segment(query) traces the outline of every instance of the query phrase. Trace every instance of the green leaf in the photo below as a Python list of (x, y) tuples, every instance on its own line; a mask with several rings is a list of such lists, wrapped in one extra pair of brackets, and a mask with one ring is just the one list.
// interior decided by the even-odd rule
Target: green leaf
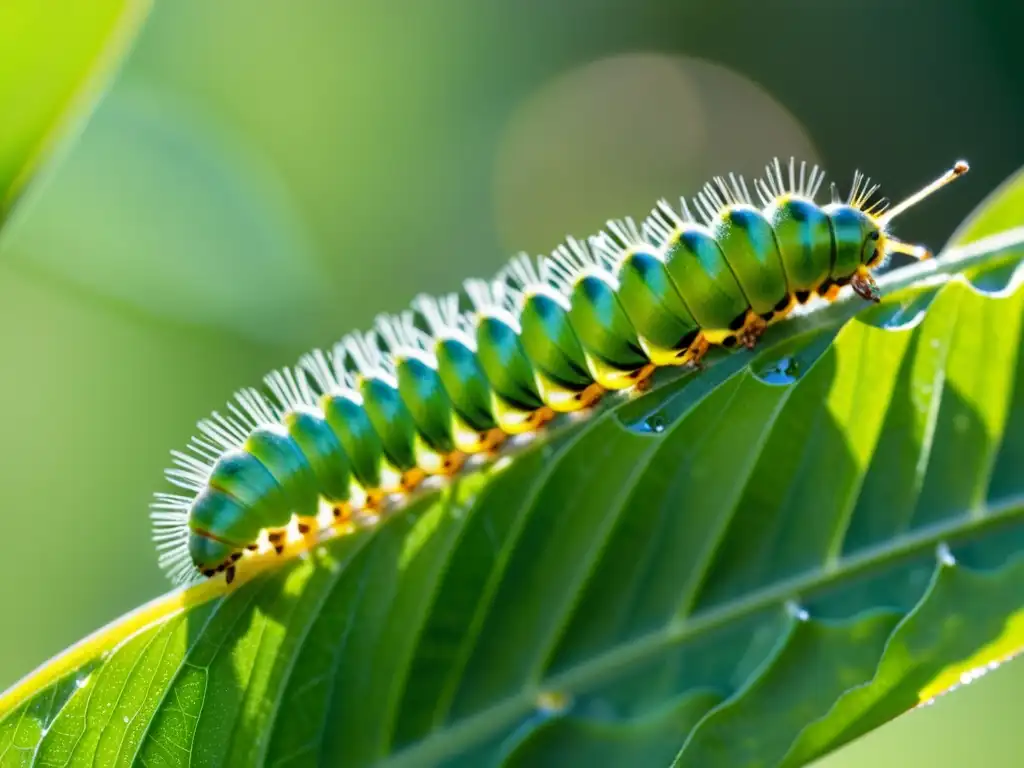
[(957, 229), (949, 239), (947, 247), (961, 245), (978, 240), (984, 237), (996, 234), (1024, 224), (1024, 167), (1008, 178), (979, 205), (977, 211), (967, 218)]
[(4, 57), (4, 65), (0, 70), (0, 205), (0, 222), (6, 219), (12, 206), (45, 159), (56, 150), (58, 143), (87, 115), (130, 44), (150, 7), (150, 0), (67, 0), (56, 7), (38, 0), (9, 0), (0, 5), (0, 48)]
[(334, 538), (299, 556), (248, 562), (230, 589), (220, 579), (160, 598), (73, 647), (0, 697), (0, 765), (66, 763), (174, 765), (587, 766), (802, 766), (954, 685), (966, 671), (1006, 658), (1024, 648), (1024, 346), (1024, 230), (1018, 228), (883, 278), (887, 298), (876, 308), (848, 298), (774, 328), (757, 351), (717, 356), (701, 374), (665, 375), (648, 394), (607, 406), (585, 422), (562, 426), (493, 466), (423, 495), (373, 528)]
[[(50, 285), (63, 285), (110, 304), (179, 324), (226, 331), (258, 342), (286, 344), (324, 323), (334, 297), (329, 280), (279, 183), (237, 139), (229, 140), (186, 107), (139, 83), (114, 87), (87, 125), (73, 152), (50, 177), (45, 190), (6, 228), (0, 259), (23, 272), (40, 277)], [(245, 290), (238, 290), (238, 277), (245, 274)]]

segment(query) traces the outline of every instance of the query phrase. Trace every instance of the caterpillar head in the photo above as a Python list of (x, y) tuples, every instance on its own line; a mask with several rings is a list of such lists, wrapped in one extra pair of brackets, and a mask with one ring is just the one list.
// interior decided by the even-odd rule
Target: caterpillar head
[(868, 212), (854, 204), (846, 203), (834, 203), (823, 208), (830, 219), (832, 231), (835, 239), (834, 244), (838, 263), (851, 269), (859, 265), (874, 267), (884, 258), (886, 239), (883, 229), (878, 220)]
[[(868, 205), (868, 199), (874, 191), (875, 187), (868, 188), (865, 183), (858, 198), (854, 200), (851, 192), (851, 205), (857, 208), (862, 220), (859, 222), (861, 241), (861, 263), (870, 269), (881, 266), (889, 255), (895, 253), (903, 253), (919, 260), (930, 258), (932, 254), (923, 246), (903, 242), (893, 237), (888, 231), (893, 219), (939, 189), (967, 173), (970, 167), (966, 161), (959, 160), (947, 172), (895, 206), (886, 210), (886, 204), (878, 205)], [(855, 179), (855, 192), (858, 185)]]
[(903, 253), (920, 260), (930, 258), (931, 254), (925, 247), (900, 241), (889, 233), (889, 226), (895, 217), (938, 189), (966, 173), (969, 167), (966, 162), (958, 161), (949, 171), (902, 202), (886, 211), (887, 201), (872, 199), (877, 187), (859, 173), (855, 175), (850, 195), (845, 202), (840, 202), (833, 185), (833, 202), (822, 209), (829, 216), (833, 241), (833, 259), (830, 282), (840, 285), (849, 283), (858, 294), (867, 300), (880, 301), (880, 292), (870, 272), (881, 266), (890, 254)]

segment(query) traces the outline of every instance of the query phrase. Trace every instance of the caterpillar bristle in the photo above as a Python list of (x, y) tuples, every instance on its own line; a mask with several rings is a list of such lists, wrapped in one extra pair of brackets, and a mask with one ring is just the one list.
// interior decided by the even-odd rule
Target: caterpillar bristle
[(254, 388), (250, 387), (240, 390), (236, 395), (236, 400), (241, 408), (233, 410), (239, 419), (247, 417), (250, 430), (277, 423), (279, 416), (272, 404), (264, 395)]
[(762, 207), (767, 207), (774, 201), (785, 196), (790, 195), (814, 201), (825, 179), (825, 172), (817, 165), (807, 166), (807, 162), (801, 162), (798, 170), (794, 158), (790, 158), (785, 175), (781, 163), (777, 157), (770, 164), (765, 166), (765, 177), (755, 180), (755, 190)]
[(711, 224), (717, 214), (726, 207), (726, 203), (710, 183), (705, 185), (692, 201), (694, 208), (697, 212), (700, 222), (707, 226)]
[(873, 183), (871, 179), (859, 171), (855, 171), (851, 189), (847, 199), (847, 204), (866, 213), (882, 204), (884, 200), (874, 200), (874, 196), (880, 188), (879, 184)]
[(479, 316), (483, 315), (496, 316), (505, 319), (515, 320), (505, 307), (501, 297), (495, 294), (494, 282), (479, 278), (470, 278), (463, 282), (464, 290), (472, 306), (472, 312)]
[(603, 239), (607, 240), (612, 239), (621, 250), (631, 246), (648, 244), (642, 230), (630, 216), (625, 218), (609, 220), (606, 224), (606, 228), (600, 233)]
[(653, 243), (661, 247), (672, 238), (673, 234), (686, 226), (697, 226), (698, 222), (691, 210), (689, 204), (682, 196), (679, 200), (679, 208), (675, 209), (667, 199), (660, 199), (645, 220), (642, 227), (645, 236)]
[(567, 298), (571, 295), (575, 285), (580, 278), (590, 273), (605, 277), (609, 276), (609, 258), (604, 254), (597, 251), (590, 240), (580, 240), (569, 235), (552, 253), (551, 257), (544, 262), (546, 279)]
[(471, 319), (468, 313), (461, 311), (459, 295), (455, 293), (450, 293), (440, 297), (435, 297), (425, 294), (420, 294), (413, 300), (412, 305), (426, 324), (428, 333), (435, 339), (458, 339), (471, 348), (476, 348), (471, 328)]
[(414, 311), (407, 310), (397, 315), (380, 314), (375, 320), (374, 328), (384, 345), (384, 352), (388, 355), (394, 356), (401, 355), (411, 355), (419, 357), (432, 357), (431, 348), (431, 338), (426, 334), (416, 327)]
[(528, 293), (545, 289), (541, 274), (541, 256), (536, 261), (523, 251), (512, 257), (506, 265), (496, 275), (492, 283), (492, 289), (506, 311), (512, 314), (520, 314)]
[(753, 201), (747, 187), (744, 177), (729, 173), (731, 188), (735, 199), (740, 203), (748, 205), (754, 205)]
[(393, 381), (395, 374), (393, 362), (381, 345), (380, 336), (377, 330), (371, 330), (364, 333), (352, 333), (345, 337), (338, 345), (347, 353), (347, 359), (354, 368), (355, 376), (364, 378), (377, 377)]
[(878, 218), (890, 208), (891, 203), (889, 199), (885, 197), (880, 197), (863, 211), (874, 218)]
[(345, 351), (343, 345), (337, 345), (331, 351), (331, 359), (322, 349), (315, 349), (300, 358), (300, 366), (305, 372), (315, 393), (322, 395), (354, 391), (355, 385), (352, 375), (345, 367)]
[(670, 228), (662, 217), (657, 215), (657, 208), (652, 213), (645, 218), (641, 225), (642, 235), (644, 239), (660, 248), (667, 242), (675, 228)]
[[(851, 284), (865, 298), (878, 298), (870, 271), (884, 262), (890, 250), (913, 254), (925, 249), (889, 238), (885, 228), (895, 216), (967, 171), (963, 162), (893, 208), (871, 180), (857, 171), (844, 204), (836, 185), (830, 182), (831, 207), (819, 208), (815, 200), (826, 178), (820, 166), (775, 157), (750, 184), (735, 172), (716, 176), (676, 205), (660, 198), (644, 220), (612, 219), (590, 237), (568, 237), (546, 257), (517, 253), (491, 279), (469, 278), (459, 291), (436, 297), (419, 294), (404, 311), (376, 316), (369, 331), (349, 333), (328, 348), (310, 350), (293, 365), (271, 370), (257, 387), (240, 388), (222, 409), (200, 420), (185, 449), (172, 451), (166, 479), (177, 491), (156, 493), (149, 509), (158, 563), (174, 584), (185, 585), (221, 573), (227, 582), (246, 569), (246, 556), (283, 552), (289, 525), (305, 538), (352, 519), (377, 520), (414, 489), (484, 463), (503, 446), (527, 440), (558, 413), (579, 415), (611, 390), (638, 389), (658, 366), (698, 364), (710, 346), (753, 346), (764, 328), (813, 294), (832, 300), (839, 285)], [(281, 492), (273, 503), (299, 506), (273, 509), (275, 524), (261, 529), (258, 537), (238, 529), (241, 500), (272, 486)], [(809, 254), (821, 269), (787, 271), (783, 263), (795, 253), (805, 260), (806, 242), (829, 244)], [(735, 207), (753, 208), (735, 219), (728, 238), (717, 225)], [(757, 297), (739, 283), (759, 268)], [(231, 483), (256, 482), (240, 496), (230, 494)], [(845, 248), (844, 273), (835, 273), (837, 248)], [(757, 265), (738, 262), (759, 249)], [(315, 506), (308, 487), (292, 484), (316, 482)], [(799, 248), (781, 247), (799, 235)]]
[(498, 272), (498, 278), (504, 280), (520, 291), (525, 291), (533, 287), (543, 285), (541, 276), (543, 257), (531, 258), (526, 252), (521, 252), (510, 259), (509, 263)]
[(606, 221), (606, 227), (590, 239), (591, 248), (599, 255), (603, 263), (607, 264), (610, 271), (614, 273), (622, 260), (632, 249), (652, 245), (652, 241), (630, 216), (622, 219)]
[(300, 368), (285, 367), (267, 375), (264, 380), (274, 400), (273, 407), (278, 420), (287, 410), (296, 410), (301, 408), (314, 407), (316, 403), (315, 399), (306, 379), (306, 373)]
[(174, 585), (185, 585), (199, 580), (200, 575), (191, 560), (188, 549), (188, 516), (194, 496), (158, 492), (154, 496), (154, 500), (150, 506), (150, 516), (152, 523), (152, 537), (158, 556), (158, 564)]

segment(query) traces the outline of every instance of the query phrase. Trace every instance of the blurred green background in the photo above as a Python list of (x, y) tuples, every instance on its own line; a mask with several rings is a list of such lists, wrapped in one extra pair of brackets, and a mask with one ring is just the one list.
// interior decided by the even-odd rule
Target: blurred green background
[[(166, 589), (149, 542), (146, 508), (172, 448), (185, 444), (197, 419), (267, 371), (407, 303), (416, 292), (453, 290), (465, 276), (490, 274), (515, 250), (548, 251), (566, 234), (587, 235), (612, 216), (645, 214), (657, 197), (689, 193), (715, 172), (756, 173), (775, 154), (821, 162), (845, 192), (855, 167), (882, 181), (885, 194), (901, 198), (963, 155), (973, 163), (969, 178), (900, 220), (899, 235), (938, 248), (972, 207), (1024, 161), (1024, 66), (1017, 47), (1024, 11), (1005, 0), (778, 0), (541, 2), (294, 0), (177, 0), (157, 5), (129, 59), (78, 141), (0, 235), (0, 397), (6, 405), (0, 503), (6, 543), (0, 567), (7, 631), (0, 633), (0, 689), (89, 631)], [(1019, 766), (1024, 734), (1014, 726), (1024, 691), (1023, 661), (882, 729), (822, 763), (827, 766)]]

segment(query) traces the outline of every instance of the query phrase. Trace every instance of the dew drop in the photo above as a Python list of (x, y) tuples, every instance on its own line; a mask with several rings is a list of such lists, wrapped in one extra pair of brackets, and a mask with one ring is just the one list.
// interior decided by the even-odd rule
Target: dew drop
[(640, 421), (636, 422), (631, 425), (631, 429), (637, 432), (649, 434), (659, 434), (665, 431), (667, 427), (667, 422), (664, 416), (659, 412)]
[(810, 616), (807, 610), (795, 602), (790, 601), (785, 605), (788, 611), (796, 620), (803, 622), (809, 620)]
[(127, 715), (122, 717), (123, 721), (125, 724), (129, 724), (130, 723), (130, 719)]
[(756, 375), (767, 383), (781, 385), (794, 383), (801, 373), (799, 360), (795, 357), (786, 356), (777, 360), (766, 363), (756, 371)]
[(952, 566), (956, 565), (956, 560), (949, 547), (946, 542), (940, 542), (937, 547), (936, 554), (938, 561), (943, 565), (948, 566)]

